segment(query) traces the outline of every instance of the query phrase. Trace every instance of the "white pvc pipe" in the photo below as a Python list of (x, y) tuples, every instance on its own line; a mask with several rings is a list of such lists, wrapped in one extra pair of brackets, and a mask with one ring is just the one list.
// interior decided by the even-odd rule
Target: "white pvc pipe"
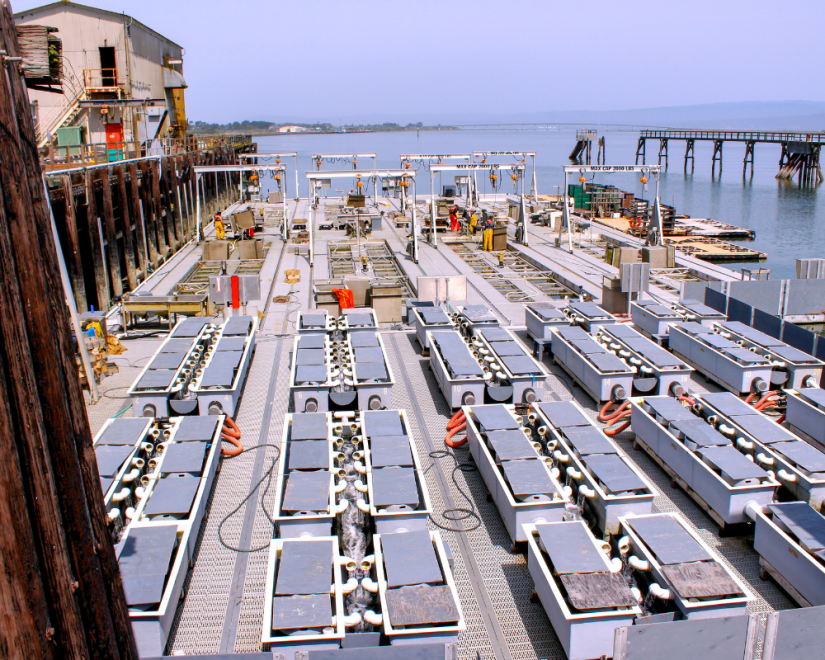
[(349, 594), (359, 587), (359, 582), (357, 578), (351, 577), (342, 587), (342, 592), (345, 594)]
[(622, 571), (623, 565), (622, 561), (619, 557), (615, 557), (610, 560), (610, 573), (618, 573)]
[(337, 515), (343, 513), (347, 509), (349, 505), (349, 500), (343, 499), (338, 501), (338, 504), (331, 507), (333, 509), (333, 513)]
[[(365, 466), (359, 461), (354, 461), (353, 466), (356, 471), (361, 474), (366, 474), (367, 470)], [(364, 492), (366, 491), (361, 491)]]
[(649, 585), (648, 593), (654, 596), (663, 600), (673, 600), (673, 595), (669, 589), (665, 589), (661, 587), (658, 583), (654, 582)]
[(553, 457), (558, 461), (562, 463), (567, 463), (569, 459), (569, 455), (565, 454), (558, 450), (553, 451)]
[(368, 488), (360, 479), (353, 481), (353, 484), (356, 490), (361, 493), (366, 493), (368, 492)]
[(363, 498), (359, 498), (356, 503), (357, 508), (361, 511), (365, 513), (369, 513), (370, 512), (370, 508)]
[(594, 489), (592, 489), (583, 484), (579, 487), (579, 491), (584, 497), (589, 498), (594, 498), (596, 494)]
[(763, 506), (758, 503), (754, 501), (749, 501), (744, 508), (745, 514), (750, 518), (755, 521), (759, 514), (764, 512)]
[(741, 437), (736, 440), (736, 445), (742, 448), (749, 450), (753, 448), (753, 442), (745, 440), (745, 439)]
[[(357, 625), (361, 622), (361, 615), (357, 613), (342, 616), (343, 625), (348, 628), (353, 627)], [(333, 616), (333, 625), (337, 627), (337, 616)]]
[(628, 559), (628, 564), (636, 570), (642, 571), (646, 571), (650, 570), (650, 563), (646, 560), (642, 560), (635, 556), (636, 555), (631, 555)]
[(567, 475), (574, 479), (578, 480), (582, 478), (582, 473), (570, 465), (566, 470)]
[(775, 465), (775, 459), (763, 453), (758, 453), (756, 456), (756, 460), (760, 463), (764, 465)]
[(377, 593), (379, 589), (379, 585), (375, 582), (369, 577), (366, 577), (361, 580), (361, 586), (367, 591), (371, 593)]
[(796, 482), (796, 475), (790, 473), (783, 469), (777, 472), (777, 477), (783, 481), (792, 482)]
[(366, 610), (364, 613), (364, 620), (368, 623), (375, 626), (381, 626), (383, 623), (383, 618), (382, 614), (378, 614), (371, 610)]
[(345, 479), (341, 479), (336, 485), (334, 489), (335, 494), (339, 494), (345, 490), (347, 486), (347, 482)]
[(631, 548), (631, 539), (627, 536), (623, 536), (618, 540), (617, 545), (619, 550), (622, 555), (626, 554)]

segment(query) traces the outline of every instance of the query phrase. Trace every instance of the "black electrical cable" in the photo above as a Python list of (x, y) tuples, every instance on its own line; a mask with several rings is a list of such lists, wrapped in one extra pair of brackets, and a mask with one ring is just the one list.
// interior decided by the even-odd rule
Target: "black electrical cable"
[(264, 500), (269, 490), (271, 483), (271, 477), (280, 454), (280, 446), (272, 444), (262, 444), (248, 448), (232, 457), (225, 458), (224, 460), (231, 460), (249, 452), (268, 447), (275, 448), (278, 453), (272, 460), (272, 464), (243, 500), (239, 503), (237, 507), (221, 520), (218, 530), (219, 541), (223, 547), (234, 552), (245, 553), (251, 553), (260, 551), (269, 548), (269, 542), (257, 548), (242, 549), (231, 546), (225, 542), (222, 536), (222, 529), (225, 523), (243, 507), (256, 492), (265, 479), (267, 484), (261, 497), (261, 507), (266, 517), (273, 527), (273, 537), (277, 530), (277, 524), (270, 516), (264, 503)]
[[(431, 514), (429, 517), (433, 524), (444, 530), (454, 532), (466, 532), (473, 531), (481, 526), (481, 521), (480, 517), (476, 511), (471, 498), (458, 482), (456, 478), (456, 472), (472, 472), (477, 471), (476, 466), (470, 463), (459, 463), (454, 453), (446, 449), (444, 450), (436, 450), (429, 453), (429, 457), (433, 459), (439, 459), (447, 457), (452, 458), (455, 464), (451, 473), (451, 477), (457, 489), (468, 503), (470, 508), (457, 507), (446, 509), (441, 514), (443, 518), (449, 521), (462, 521), (471, 518), (475, 519), (475, 524), (468, 528), (456, 529), (450, 526), (446, 526), (439, 523)], [(435, 464), (434, 460), (431, 465)]]
[(124, 396), (109, 396), (108, 392), (119, 390), (129, 390), (131, 386), (124, 386), (111, 388), (107, 390), (101, 392), (101, 395), (106, 398), (116, 400), (120, 400), (132, 398), (130, 395)]
[(119, 338), (120, 341), (131, 340), (143, 339), (153, 337), (161, 334), (168, 335), (170, 331), (167, 329), (163, 330), (159, 330), (143, 333), (139, 335), (125, 335)]

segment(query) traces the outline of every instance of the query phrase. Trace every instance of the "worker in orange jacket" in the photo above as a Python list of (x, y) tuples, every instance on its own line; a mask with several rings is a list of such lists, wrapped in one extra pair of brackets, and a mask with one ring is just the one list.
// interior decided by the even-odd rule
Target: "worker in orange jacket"
[(457, 216), (457, 212), (458, 210), (457, 206), (451, 206), (449, 210), (450, 225), (451, 229), (450, 228), (451, 233), (457, 232), (459, 228), (459, 224)]

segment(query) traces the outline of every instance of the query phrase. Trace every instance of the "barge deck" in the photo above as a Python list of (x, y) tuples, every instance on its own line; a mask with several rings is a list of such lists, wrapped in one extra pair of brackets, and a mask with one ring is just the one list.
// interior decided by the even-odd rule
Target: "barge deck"
[[(297, 310), (314, 307), (313, 283), (335, 277), (339, 243), (348, 239), (342, 230), (319, 230), (315, 235), (315, 263), (312, 267), (298, 245), (283, 242), (278, 227), (264, 227), (262, 238), (270, 244), (260, 271), (262, 299), (248, 303), (245, 313), (259, 317), (257, 348), (236, 418), (246, 448), (263, 447), (221, 462), (198, 541), (195, 562), (184, 587), (186, 595), (178, 609), (166, 653), (174, 654), (260, 652), (269, 545), (274, 531), (262, 508), (272, 509), (276, 495), (272, 487), (262, 498), (258, 491), (244, 503), (244, 497), (254, 485), (277, 473), (278, 448), (290, 408), (289, 373)], [(454, 558), (454, 575), (467, 630), (459, 634), (458, 658), (507, 660), (566, 657), (541, 604), (531, 602), (532, 584), (525, 553), (511, 553), (512, 541), (478, 471), (464, 466), (472, 465), (467, 445), (444, 453), (444, 430), (452, 414), (410, 326), (392, 322), (382, 326), (388, 363), (395, 377), (390, 409), (406, 410), (432, 501), (433, 521), (457, 531), (440, 531)], [(529, 247), (511, 242), (509, 256), (516, 252), (553, 285), (534, 286), (529, 276), (511, 269), (521, 263), (512, 257), (500, 277), (492, 277), (465, 257), (479, 247), (478, 239), (462, 237), (459, 249), (439, 240), (437, 248), (422, 241), (417, 265), (406, 254), (406, 231), (385, 220), (381, 229), (371, 233), (370, 241), (383, 241), (409, 283), (415, 291), (418, 276), (467, 276), (467, 304), (486, 304), (523, 341), (527, 342), (523, 302), (557, 302), (560, 307), (571, 291), (583, 291), (599, 297), (603, 277), (618, 272), (594, 253), (597, 236), (570, 254), (553, 246), (555, 235), (548, 228), (529, 226)], [(614, 436), (633, 464), (656, 488), (655, 511), (680, 514), (692, 530), (720, 556), (725, 566), (755, 594), (748, 609), (757, 614), (795, 606), (774, 582), (760, 580), (759, 557), (745, 538), (720, 538), (718, 525), (684, 491), (672, 488), (672, 478), (632, 442), (632, 431)], [(87, 409), (94, 433), (114, 414), (132, 416), (126, 391), (163, 340), (163, 336), (140, 336), (125, 341), (129, 351), (114, 358), (121, 370), (102, 384), (103, 400)], [(543, 401), (574, 401), (595, 421), (598, 408), (547, 355), (542, 364), (548, 373)], [(198, 261), (202, 247), (194, 245), (173, 257), (145, 288), (159, 294), (173, 290)], [(308, 218), (308, 199), (288, 202), (288, 218)], [(692, 373), (689, 390), (698, 393), (720, 390), (712, 383)], [(443, 514), (457, 508), (471, 508), (477, 517), (451, 523)], [(680, 265), (714, 272), (719, 269), (687, 256)], [(674, 299), (673, 291), (652, 281), (650, 290), (663, 299)], [(397, 199), (378, 199), (380, 209), (397, 210)], [(285, 270), (298, 271), (299, 281), (286, 283)], [(497, 265), (479, 251), (479, 259), (496, 272)], [(506, 279), (520, 294), (516, 295), (500, 284)], [(261, 549), (254, 552), (239, 552), (235, 549)]]

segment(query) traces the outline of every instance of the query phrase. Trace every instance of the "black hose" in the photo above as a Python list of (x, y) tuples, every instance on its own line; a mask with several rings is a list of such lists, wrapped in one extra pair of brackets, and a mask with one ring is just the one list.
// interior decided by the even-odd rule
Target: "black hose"
[[(450, 526), (446, 526), (439, 523), (431, 514), (429, 517), (433, 524), (446, 531), (457, 532), (466, 532), (473, 531), (481, 526), (481, 520), (475, 509), (474, 505), (471, 498), (464, 490), (458, 482), (456, 478), (456, 472), (472, 472), (477, 471), (476, 466), (470, 463), (459, 463), (454, 453), (446, 449), (444, 450), (436, 450), (429, 453), (429, 458), (438, 459), (448, 457), (452, 458), (455, 464), (451, 473), (451, 477), (457, 489), (468, 503), (470, 508), (457, 507), (446, 509), (441, 514), (443, 518), (449, 521), (462, 521), (471, 518), (475, 519), (475, 524), (468, 528), (462, 526), (462, 529), (456, 529)], [(435, 464), (434, 460), (431, 465)]]
[(219, 541), (223, 547), (229, 550), (240, 553), (251, 553), (263, 550), (270, 546), (269, 542), (257, 548), (242, 549), (231, 546), (226, 543), (222, 536), (222, 529), (225, 523), (241, 509), (253, 496), (264, 480), (267, 480), (267, 484), (261, 497), (261, 507), (266, 517), (273, 527), (273, 539), (277, 531), (277, 524), (270, 516), (264, 503), (264, 500), (269, 490), (271, 483), (271, 477), (280, 454), (280, 446), (272, 444), (262, 444), (248, 448), (234, 456), (230, 458), (226, 458), (223, 460), (231, 460), (248, 452), (267, 447), (275, 448), (279, 454), (272, 461), (270, 468), (265, 472), (261, 478), (238, 505), (238, 506), (222, 519), (219, 525), (218, 532)]

